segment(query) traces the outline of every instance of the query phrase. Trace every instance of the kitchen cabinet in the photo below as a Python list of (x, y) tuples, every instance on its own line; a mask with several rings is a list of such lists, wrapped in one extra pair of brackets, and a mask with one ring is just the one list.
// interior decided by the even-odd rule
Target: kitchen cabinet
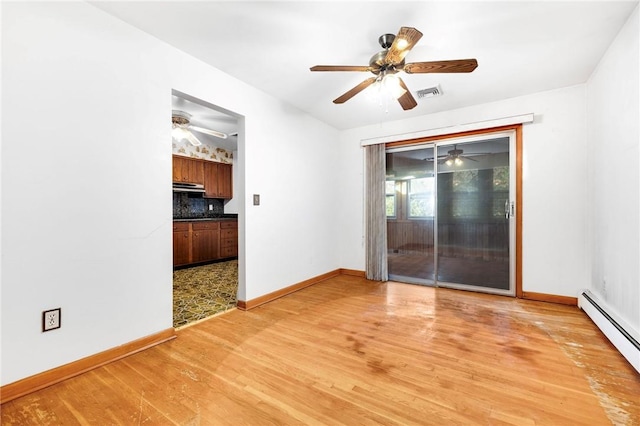
[(232, 187), (232, 164), (218, 163), (218, 190), (220, 198), (229, 199), (233, 198)]
[(204, 220), (202, 221), (179, 221), (173, 223), (173, 267), (184, 266), (235, 257), (238, 255), (238, 233), (236, 220)]
[(204, 184), (204, 167), (205, 163), (201, 160), (188, 158), (189, 157), (178, 156), (174, 155), (172, 159), (173, 182)]
[(234, 257), (238, 255), (238, 236), (237, 221), (225, 221), (220, 223), (220, 258)]
[(207, 221), (202, 222), (195, 222), (191, 223), (192, 231), (192, 254), (191, 263), (197, 263), (206, 261), (215, 260), (218, 258), (219, 248), (219, 222)]
[(190, 252), (191, 246), (190, 229), (190, 224), (185, 222), (179, 222), (181, 223), (174, 222), (173, 227), (173, 262), (174, 266), (181, 266), (190, 263)]
[(205, 197), (208, 198), (213, 198), (232, 199), (232, 165), (230, 164), (214, 162), (204, 162), (204, 175)]

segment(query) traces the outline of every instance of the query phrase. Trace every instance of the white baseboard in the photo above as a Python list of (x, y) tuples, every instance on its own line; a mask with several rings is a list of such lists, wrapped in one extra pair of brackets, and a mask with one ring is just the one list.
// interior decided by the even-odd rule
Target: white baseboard
[(580, 295), (578, 299), (578, 305), (592, 320), (596, 325), (635, 369), (640, 373), (640, 344), (637, 331), (632, 329), (630, 325), (614, 314), (612, 310), (601, 300), (591, 292), (585, 289)]

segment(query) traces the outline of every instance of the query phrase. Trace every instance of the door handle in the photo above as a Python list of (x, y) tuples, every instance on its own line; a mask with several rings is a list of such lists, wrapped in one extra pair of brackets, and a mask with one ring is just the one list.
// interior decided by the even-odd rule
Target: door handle
[(508, 219), (515, 216), (515, 203), (513, 202), (509, 202), (509, 200), (506, 200), (505, 203), (505, 218)]

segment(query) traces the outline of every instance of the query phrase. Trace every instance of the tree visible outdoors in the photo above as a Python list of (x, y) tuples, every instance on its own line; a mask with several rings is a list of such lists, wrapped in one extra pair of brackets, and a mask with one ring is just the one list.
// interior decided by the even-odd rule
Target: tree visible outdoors
[(474, 170), (467, 170), (455, 171), (453, 174), (453, 190), (457, 192), (474, 192), (478, 191), (478, 169)]
[(493, 168), (493, 183), (494, 191), (508, 191), (509, 187), (509, 166), (503, 166), (501, 167), (497, 167)]
[(433, 177), (410, 179), (409, 194), (409, 217), (434, 217), (434, 183), (435, 181)]
[(493, 168), (493, 191), (494, 189), (492, 211), (493, 217), (497, 218), (504, 217), (505, 213), (505, 204), (508, 200), (509, 196), (509, 167), (507, 166)]
[(395, 209), (395, 181), (385, 181), (386, 205), (386, 217), (395, 217), (396, 214)]

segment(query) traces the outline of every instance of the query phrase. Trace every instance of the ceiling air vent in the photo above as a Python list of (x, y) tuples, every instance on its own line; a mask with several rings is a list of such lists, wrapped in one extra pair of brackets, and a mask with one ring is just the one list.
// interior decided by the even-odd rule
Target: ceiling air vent
[(418, 99), (419, 98), (424, 98), (440, 96), (443, 94), (442, 90), (439, 84), (435, 86), (416, 91)]

